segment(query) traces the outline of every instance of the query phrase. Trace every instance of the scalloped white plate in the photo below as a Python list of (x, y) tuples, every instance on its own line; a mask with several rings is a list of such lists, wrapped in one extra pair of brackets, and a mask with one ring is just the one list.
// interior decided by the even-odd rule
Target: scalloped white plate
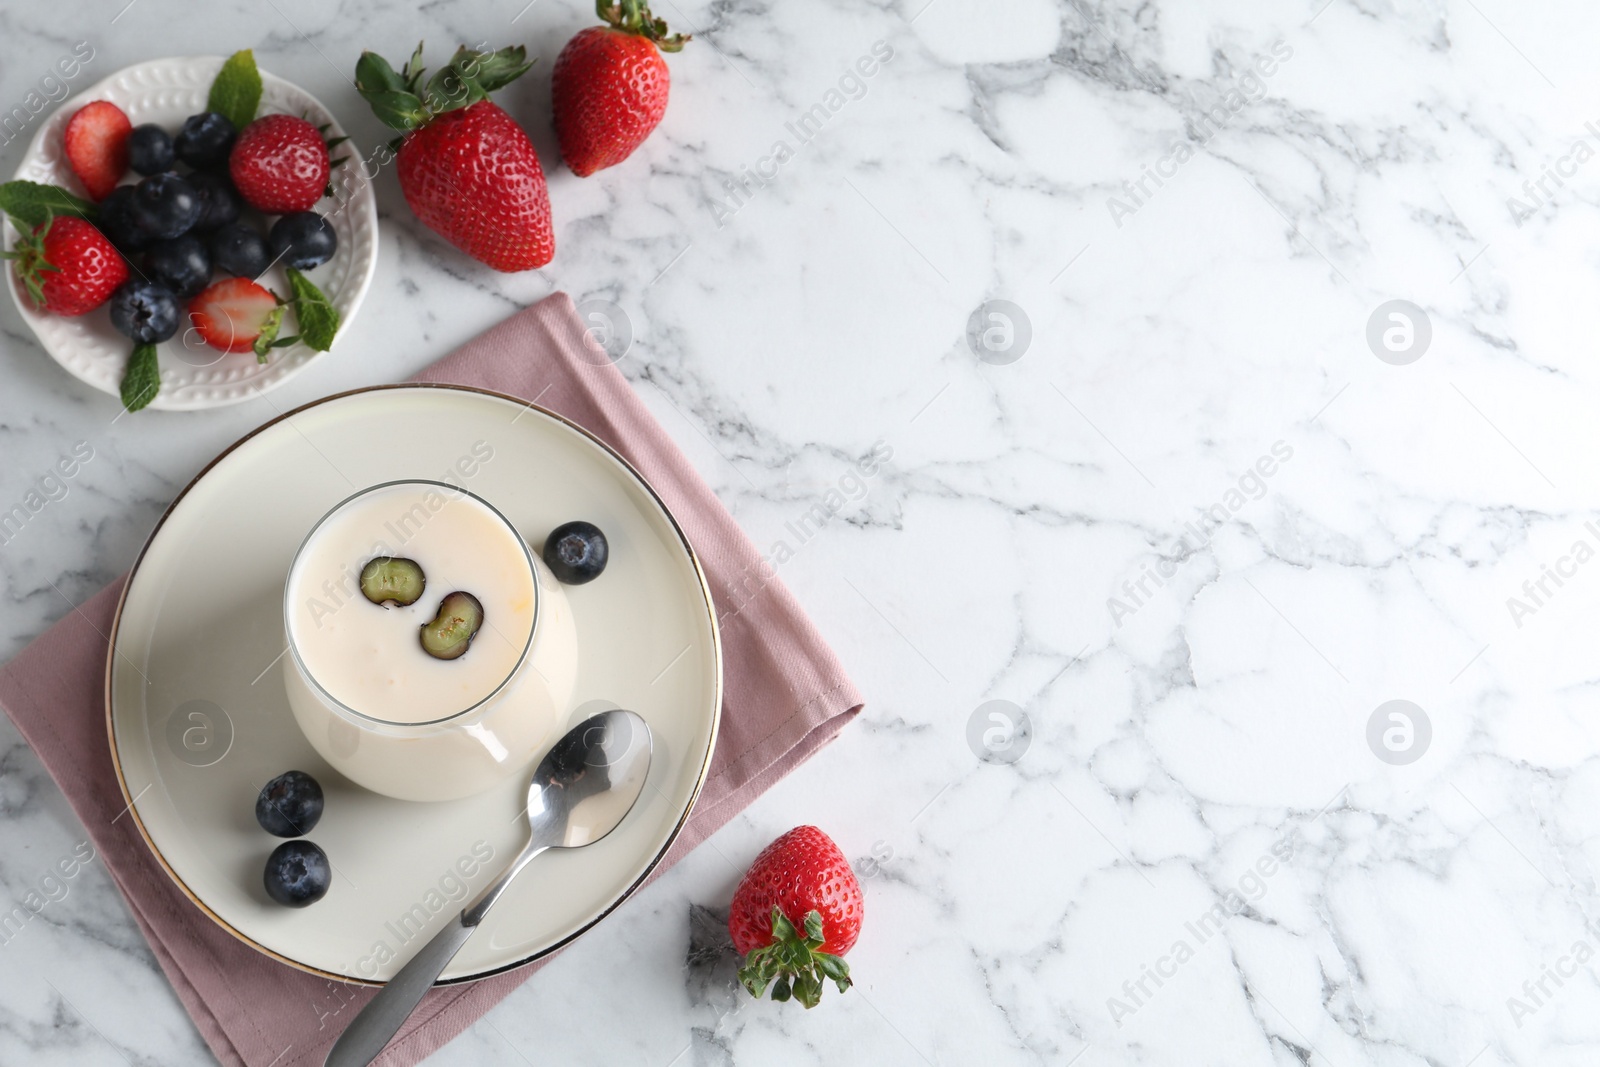
[[(94, 100), (109, 100), (124, 111), (134, 125), (155, 122), (175, 133), (186, 117), (204, 110), (212, 82), (224, 59), (215, 55), (158, 59), (124, 68), (62, 104), (37, 132), (14, 178), (59, 185), (83, 196), (84, 191), (65, 160), (62, 147), (64, 128), (77, 109)], [(281, 385), (320, 354), (300, 344), (274, 350), (267, 364), (259, 364), (252, 353), (221, 354), (184, 329), (160, 347), (161, 390), (150, 407), (169, 410), (197, 410), (241, 402)], [(112, 327), (105, 306), (84, 316), (63, 317), (36, 310), (13, 271), (7, 270), (15, 304), (48, 353), (70, 373), (93, 387), (116, 396), (132, 343)], [(334, 259), (308, 273), (341, 313), (340, 337), (345, 334), (370, 284), (377, 257), (377, 213), (371, 182), (355, 181), (341, 191), (343, 206), (326, 197), (315, 208), (329, 217), (339, 240)], [(302, 115), (315, 125), (330, 124), (329, 137), (345, 136), (340, 124), (324, 106), (303, 89), (262, 70), (263, 91), (260, 112)], [(283, 296), (290, 291), (281, 269), (275, 266), (260, 281)], [(4, 228), (4, 245), (10, 250), (18, 235), (8, 221)], [(352, 158), (346, 168), (360, 165), (352, 143), (341, 146)], [(132, 171), (125, 182), (139, 179)]]

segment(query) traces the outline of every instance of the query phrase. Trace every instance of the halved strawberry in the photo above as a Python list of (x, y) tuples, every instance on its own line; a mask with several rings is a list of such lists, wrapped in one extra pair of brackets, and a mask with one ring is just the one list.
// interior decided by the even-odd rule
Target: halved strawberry
[(132, 129), (131, 121), (122, 110), (108, 101), (96, 101), (88, 104), (75, 113), (69, 121), (64, 134), (64, 149), (69, 165), (92, 199), (99, 201), (109, 195), (127, 171), (129, 162), (128, 136)]
[(210, 286), (193, 298), (188, 309), (193, 328), (209, 346), (227, 352), (245, 352), (254, 350), (261, 338), (266, 337), (265, 347), (270, 346), (281, 324), (283, 309), (277, 298), (271, 291), (248, 279), (235, 277), (222, 280)]

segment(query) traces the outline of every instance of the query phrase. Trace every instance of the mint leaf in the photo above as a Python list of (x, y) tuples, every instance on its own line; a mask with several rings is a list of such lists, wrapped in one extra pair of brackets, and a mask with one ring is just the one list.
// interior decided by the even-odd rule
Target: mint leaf
[(339, 314), (321, 290), (302, 273), (294, 268), (287, 268), (286, 273), (290, 282), (301, 339), (307, 346), (317, 351), (327, 351), (331, 346), (340, 324)]
[(262, 93), (262, 82), (251, 50), (247, 49), (235, 53), (224, 63), (212, 85), (208, 99), (207, 109), (224, 115), (240, 131), (255, 118)]
[(0, 211), (12, 217), (21, 228), (31, 229), (43, 224), (54, 215), (73, 215), (92, 220), (96, 212), (95, 205), (59, 187), (22, 180), (14, 180), (0, 184)]
[(156, 345), (142, 344), (135, 347), (129, 359), (120, 387), (122, 403), (129, 412), (137, 411), (147, 406), (159, 392), (159, 370)]

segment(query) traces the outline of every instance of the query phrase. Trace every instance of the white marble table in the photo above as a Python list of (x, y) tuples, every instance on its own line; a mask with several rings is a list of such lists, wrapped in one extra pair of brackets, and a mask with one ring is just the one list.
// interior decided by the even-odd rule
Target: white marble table
[[(338, 351), (271, 397), (204, 414), (128, 416), (48, 361), (8, 303), (1, 307), (0, 507), (22, 498), (60, 454), (88, 441), (95, 459), (0, 552), (0, 656), (7, 656), (127, 567), (162, 508), (213, 453), (281, 409), (344, 388), (398, 379), (552, 288), (621, 304), (637, 337), (621, 367), (754, 538), (796, 548), (781, 571), (868, 693), (868, 710), (844, 736), (428, 1063), (881, 1064), (1573, 1065), (1600, 1062), (1599, 768), (1594, 630), (1600, 586), (1596, 442), (1600, 149), (1599, 11), (1580, 3), (1303, 1), (1281, 4), (909, 0), (875, 4), (661, 1), (657, 12), (700, 38), (673, 61), (674, 103), (639, 158), (588, 181), (551, 167), (559, 256), (544, 273), (499, 277), (464, 260), (414, 223), (389, 175), (379, 181), (382, 256), (370, 301)], [(346, 82), (361, 47), (403, 57), (416, 42), (527, 42), (541, 65), (503, 98), (552, 162), (547, 73), (560, 44), (591, 16), (577, 0), (214, 4), (64, 0), (0, 13), (0, 111), (22, 101), (58, 55), (91, 41), (93, 78), (154, 55), (254, 48), (263, 66), (309, 87), (369, 146), (384, 135)], [(83, 1065), (210, 1063), (210, 1058), (98, 864), (0, 951), (0, 1063)], [(746, 999), (709, 945), (739, 870), (769, 838), (802, 821), (825, 826), (864, 872), (869, 921), (852, 961), (860, 986), (811, 1013)], [(20, 899), (81, 832), (30, 750), (0, 724), (0, 902)], [(848, 503), (801, 546), (787, 526), (837, 488)], [(1032, 734), (1007, 746), (990, 700), (1025, 708)], [(894, 456), (859, 490), (846, 471), (880, 440)], [(1022, 310), (1006, 319), (968, 320), (993, 299)], [(0, 147), (0, 172), (14, 168), (22, 139)]]

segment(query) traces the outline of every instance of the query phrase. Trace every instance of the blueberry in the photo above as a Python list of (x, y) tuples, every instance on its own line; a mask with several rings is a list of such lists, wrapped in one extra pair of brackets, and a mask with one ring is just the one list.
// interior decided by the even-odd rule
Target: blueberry
[(542, 555), (545, 562), (557, 579), (566, 584), (584, 584), (599, 576), (606, 566), (608, 558), (608, 543), (602, 531), (591, 523), (573, 520), (558, 527), (547, 538)]
[(125, 256), (140, 251), (149, 243), (149, 236), (138, 223), (133, 213), (134, 185), (123, 185), (118, 187), (100, 204), (97, 222), (98, 227)]
[(137, 184), (132, 205), (134, 220), (155, 239), (168, 239), (180, 236), (190, 230), (199, 219), (204, 209), (198, 193), (188, 180), (174, 173), (163, 173), (145, 178)]
[(116, 329), (138, 343), (157, 343), (167, 340), (177, 331), (179, 323), (179, 307), (177, 297), (164, 285), (142, 278), (134, 278), (126, 282), (114, 292), (109, 301), (111, 323)]
[(324, 800), (322, 789), (313, 777), (303, 771), (291, 770), (274, 778), (263, 787), (256, 801), (255, 813), (258, 823), (269, 833), (282, 837), (298, 837), (307, 834), (315, 827), (323, 812)]
[(269, 856), (264, 870), (263, 883), (268, 896), (277, 903), (290, 907), (305, 907), (321, 899), (327, 892), (331, 883), (331, 869), (326, 855), (320, 847), (306, 839), (283, 842)]
[(215, 111), (189, 116), (175, 140), (175, 150), (178, 158), (196, 170), (214, 168), (226, 163), (237, 135), (236, 129), (229, 119)]
[(134, 171), (142, 175), (153, 175), (171, 169), (175, 158), (173, 141), (164, 129), (155, 124), (143, 124), (132, 129), (126, 140), (130, 165)]
[(201, 216), (194, 226), (197, 231), (208, 232), (238, 221), (243, 202), (226, 175), (202, 170), (185, 176), (198, 195), (203, 206)]
[(222, 227), (210, 236), (209, 246), (214, 265), (217, 270), (234, 276), (255, 279), (267, 269), (272, 259), (265, 240), (255, 229), (240, 223), (236, 223)]
[(164, 285), (180, 298), (189, 298), (199, 293), (209, 283), (212, 267), (211, 256), (203, 240), (194, 234), (187, 234), (181, 237), (150, 244), (146, 258), (146, 271), (151, 280)]
[(284, 215), (273, 225), (270, 234), (270, 247), (275, 259), (281, 258), (285, 265), (300, 270), (308, 270), (327, 262), (333, 255), (337, 246), (337, 238), (333, 226), (322, 216), (311, 210)]

